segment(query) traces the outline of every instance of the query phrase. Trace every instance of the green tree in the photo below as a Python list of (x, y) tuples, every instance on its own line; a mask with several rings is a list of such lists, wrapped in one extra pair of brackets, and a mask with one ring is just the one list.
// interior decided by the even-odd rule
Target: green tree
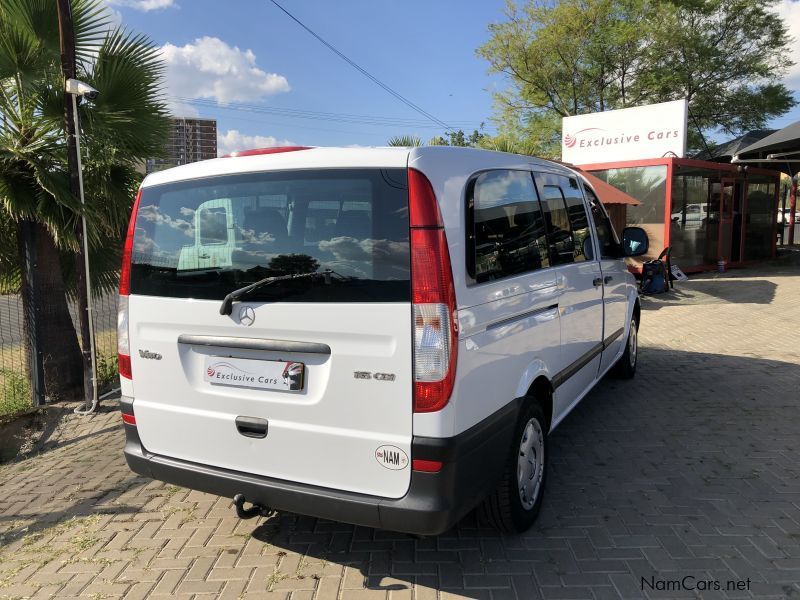
[(312, 273), (317, 271), (319, 267), (319, 263), (316, 259), (309, 255), (291, 253), (293, 254), (282, 254), (274, 257), (269, 261), (268, 269), (272, 271), (276, 271), (282, 274), (299, 274)]
[[(427, 145), (430, 146), (449, 146), (472, 147), (479, 147), (483, 139), (487, 137), (482, 131), (475, 129), (471, 134), (467, 135), (462, 129), (457, 130), (450, 130), (444, 135), (437, 135), (430, 139), (427, 144), (423, 144), (422, 140), (417, 136), (404, 135), (390, 138), (388, 142), (388, 146), (407, 146), (411, 147)], [(483, 123), (480, 128), (483, 129)]]
[[(482, 140), (487, 136), (476, 128), (471, 134), (467, 135), (463, 130), (459, 129), (460, 130), (452, 130), (447, 132), (447, 139), (444, 138), (444, 145), (464, 147), (479, 147)], [(483, 124), (481, 124), (481, 129), (483, 128)]]
[[(66, 293), (74, 285), (72, 256), (77, 249), (76, 228), (82, 209), (69, 190), (64, 127), (63, 79), (60, 60), (58, 19), (55, 2), (47, 0), (4, 0), (0, 6), (0, 229), (0, 288), (21, 288), (26, 324), (33, 314), (27, 294), (32, 285), (41, 303), (39, 316), (44, 322), (43, 347), (46, 391), (52, 397), (73, 395), (82, 384), (82, 366), (76, 334), (67, 309)], [(170, 122), (160, 92), (162, 69), (157, 47), (145, 37), (110, 25), (107, 11), (99, 0), (72, 0), (78, 77), (102, 92), (93, 102), (81, 102), (82, 145), (92, 276), (96, 284), (107, 290), (115, 285), (121, 241), (135, 191), (141, 179), (135, 168), (148, 157), (161, 154)], [(28, 279), (20, 261), (23, 232), (32, 232), (37, 255), (36, 277)]]
[(560, 2), (530, 0), (520, 7), (509, 1), (503, 23), (489, 25), (490, 39), (476, 51), (489, 62), (491, 72), (507, 75), (510, 88), (494, 96), (499, 133), (524, 139), (547, 155), (557, 155), (562, 117), (682, 98), (688, 98), (694, 136), (689, 139), (691, 149), (701, 145), (699, 134), (720, 130), (732, 133), (763, 126), (771, 118), (784, 113), (796, 103), (779, 78), (792, 63), (788, 56), (786, 27), (771, 9), (777, 0), (564, 0)]

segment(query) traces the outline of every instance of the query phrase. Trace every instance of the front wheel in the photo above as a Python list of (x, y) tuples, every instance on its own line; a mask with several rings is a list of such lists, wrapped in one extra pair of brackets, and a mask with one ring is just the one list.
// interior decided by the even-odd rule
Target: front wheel
[(615, 366), (615, 374), (622, 379), (630, 379), (635, 376), (638, 356), (638, 322), (634, 316), (630, 322), (628, 338), (626, 342), (626, 347), (624, 352)]
[(481, 507), (481, 513), (489, 522), (502, 531), (513, 533), (523, 532), (530, 528), (538, 515), (542, 501), (546, 479), (547, 451), (547, 430), (542, 408), (534, 401), (529, 404), (520, 417), (516, 427), (511, 450), (502, 478), (496, 490), (486, 499)]

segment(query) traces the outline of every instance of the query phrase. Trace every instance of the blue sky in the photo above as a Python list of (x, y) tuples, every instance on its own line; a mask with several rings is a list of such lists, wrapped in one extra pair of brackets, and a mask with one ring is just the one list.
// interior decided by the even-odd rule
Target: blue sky
[[(217, 118), (221, 151), (289, 143), (305, 145), (384, 145), (392, 135), (415, 134), (425, 140), (444, 131), (387, 93), (343, 61), (267, 0), (213, 2), (209, 0), (107, 0), (123, 24), (148, 35), (163, 48), (168, 65), (168, 89), (176, 112)], [(384, 0), (278, 0), (287, 10), (381, 81), (449, 125), (469, 131), (485, 123), (486, 132), (492, 133), (492, 90), (505, 86), (501, 77), (487, 74), (487, 63), (475, 55), (475, 49), (488, 38), (487, 24), (503, 20), (504, 0), (407, 0), (403, 2)], [(800, 22), (800, 1), (782, 0), (779, 11), (791, 23)], [(770, 124), (778, 128), (800, 119), (800, 107)], [(800, 91), (800, 69), (797, 65), (787, 79), (792, 88)], [(238, 103), (283, 114), (233, 110)], [(189, 104), (176, 99), (205, 97), (201, 103)], [(302, 111), (311, 118), (288, 117), (286, 112)], [(794, 52), (800, 64), (800, 45), (795, 44)], [(319, 113), (336, 113), (324, 120)], [(357, 115), (350, 119), (337, 115)]]

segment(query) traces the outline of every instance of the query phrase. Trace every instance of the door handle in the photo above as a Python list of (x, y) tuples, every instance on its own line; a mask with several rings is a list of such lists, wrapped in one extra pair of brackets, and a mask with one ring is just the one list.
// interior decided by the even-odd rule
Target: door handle
[(210, 256), (208, 254), (204, 253), (202, 254), (198, 254), (198, 258), (203, 259), (208, 259)]
[(239, 433), (246, 437), (255, 438), (264, 438), (267, 436), (268, 428), (268, 421), (264, 419), (252, 417), (240, 416), (235, 419), (236, 426)]
[(597, 287), (602, 285), (603, 283), (603, 279), (598, 277), (598, 278), (593, 279), (593, 286)]
[(613, 279), (613, 276), (605, 276), (603, 280), (605, 284), (606, 284), (610, 283)]

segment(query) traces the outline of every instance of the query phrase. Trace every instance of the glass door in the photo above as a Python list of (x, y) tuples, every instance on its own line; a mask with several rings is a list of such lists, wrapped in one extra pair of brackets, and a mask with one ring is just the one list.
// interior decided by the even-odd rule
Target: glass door
[(719, 216), (719, 228), (717, 254), (717, 260), (723, 259), (728, 263), (739, 259), (738, 252), (736, 257), (733, 256), (732, 247), (732, 238), (733, 220), (735, 197), (735, 183), (733, 179), (727, 179), (723, 178), (720, 183), (719, 190), (719, 205), (720, 209)]
[(745, 241), (744, 215), (746, 214), (746, 205), (745, 182), (739, 181), (735, 183), (732, 212), (732, 251), (731, 262), (743, 262), (745, 258), (743, 252)]

